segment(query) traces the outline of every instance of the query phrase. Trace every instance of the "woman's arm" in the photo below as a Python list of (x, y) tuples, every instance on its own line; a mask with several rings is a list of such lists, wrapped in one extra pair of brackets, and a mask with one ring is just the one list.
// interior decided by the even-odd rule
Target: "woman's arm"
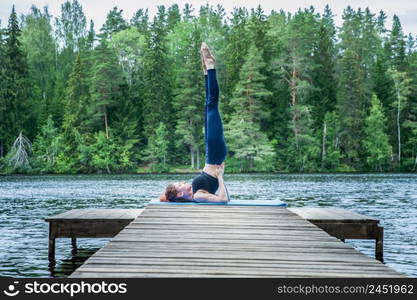
[(211, 194), (206, 192), (197, 191), (194, 196), (194, 201), (199, 202), (227, 202), (229, 201), (223, 177), (224, 169), (224, 163), (218, 167), (217, 170), (217, 176), (219, 183), (219, 191), (218, 195)]

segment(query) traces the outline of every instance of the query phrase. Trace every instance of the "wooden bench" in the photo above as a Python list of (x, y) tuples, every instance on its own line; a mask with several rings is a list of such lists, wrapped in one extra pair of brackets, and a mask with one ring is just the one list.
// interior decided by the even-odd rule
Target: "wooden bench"
[(93, 208), (91, 209), (75, 209), (53, 216), (45, 218), (45, 222), (49, 222), (49, 247), (48, 258), (51, 263), (55, 262), (55, 238), (71, 238), (72, 247), (76, 248), (76, 238), (96, 238), (113, 237), (118, 233), (137, 217), (142, 213), (143, 209), (103, 209)]
[(329, 234), (342, 240), (349, 239), (375, 239), (375, 258), (383, 262), (383, 227), (379, 226), (379, 220), (341, 208), (309, 208), (303, 207), (301, 208), (288, 208), (288, 209), (322, 229)]

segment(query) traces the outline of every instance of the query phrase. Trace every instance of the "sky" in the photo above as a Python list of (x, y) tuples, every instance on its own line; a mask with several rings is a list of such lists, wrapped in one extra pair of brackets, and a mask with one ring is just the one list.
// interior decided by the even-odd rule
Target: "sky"
[[(214, 0), (208, 2), (213, 5), (221, 4), (225, 9), (227, 13), (230, 13), (234, 7), (244, 6), (249, 9), (255, 8), (260, 4), (267, 15), (273, 9), (277, 11), (281, 9), (288, 12), (293, 12), (301, 8), (306, 8), (313, 4), (317, 12), (322, 12), (326, 4), (329, 4), (335, 16), (336, 25), (340, 26), (343, 9), (350, 5), (355, 9), (369, 7), (372, 13), (377, 13), (382, 9), (388, 16), (386, 26), (390, 28), (393, 15), (395, 14), (399, 16), (402, 24), (404, 33), (407, 34), (411, 32), (414, 36), (417, 35), (417, 0), (266, 0), (262, 1), (256, 0), (224, 0), (220, 1)], [(123, 15), (125, 19), (129, 20), (137, 9), (142, 8), (148, 8), (152, 17), (155, 12), (158, 5), (164, 5), (167, 7), (177, 2), (182, 10), (185, 3), (190, 3), (197, 13), (200, 6), (206, 4), (208, 0), (144, 0), (140, 1), (130, 0), (78, 0), (82, 6), (88, 22), (93, 19), (97, 31), (105, 21), (107, 13), (115, 6), (123, 10)], [(0, 0), (0, 18), (2, 27), (6, 27), (13, 4), (15, 5), (18, 15), (29, 13), (32, 3), (40, 9), (46, 5), (49, 7), (49, 12), (55, 17), (60, 15), (60, 6), (66, 0)]]

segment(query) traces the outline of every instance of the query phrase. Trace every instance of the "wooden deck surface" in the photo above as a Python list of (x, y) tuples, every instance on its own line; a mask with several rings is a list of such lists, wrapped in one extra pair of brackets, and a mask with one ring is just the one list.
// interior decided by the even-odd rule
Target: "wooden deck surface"
[(106, 245), (98, 251), (73, 273), (70, 277), (240, 277), (395, 277), (404, 276), (372, 258), (368, 257), (320, 229), (289, 210), (281, 207), (198, 206), (192, 205), (170, 206), (154, 205), (150, 204), (141, 214)]
[(45, 218), (45, 221), (74, 221), (72, 220), (81, 221), (86, 220), (90, 221), (95, 220), (132, 220), (134, 219), (142, 213), (143, 209), (119, 209), (97, 208), (84, 208), (82, 209), (73, 209), (60, 214)]

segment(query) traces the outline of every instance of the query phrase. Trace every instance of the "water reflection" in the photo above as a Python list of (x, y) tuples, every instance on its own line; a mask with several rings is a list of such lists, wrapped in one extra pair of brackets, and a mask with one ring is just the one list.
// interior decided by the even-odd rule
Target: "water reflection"
[[(56, 256), (57, 262), (52, 274), (48, 267), (48, 224), (44, 221), (45, 217), (76, 208), (141, 208), (150, 200), (159, 196), (167, 184), (174, 181), (192, 180), (193, 175), (66, 175), (54, 176), (14, 176), (0, 177), (0, 277), (64, 277), (71, 273), (83, 260), (105, 244), (109, 239), (79, 239), (78, 252), (71, 256), (71, 239), (56, 239)], [(414, 232), (417, 227), (417, 174), (248, 174), (225, 175), (225, 178), (231, 197), (235, 199), (279, 199), (287, 202), (290, 207), (339, 207), (348, 209), (380, 219), (385, 229), (384, 256), (387, 265), (410, 276), (417, 276), (417, 237)], [(348, 241), (369, 257), (374, 257), (374, 241)]]
[(59, 262), (49, 263), (48, 269), (50, 273), (50, 277), (57, 278), (65, 278), (69, 276), (72, 272), (80, 266), (92, 255), (100, 248), (73, 248), (71, 251), (71, 255), (69, 258), (63, 259)]

